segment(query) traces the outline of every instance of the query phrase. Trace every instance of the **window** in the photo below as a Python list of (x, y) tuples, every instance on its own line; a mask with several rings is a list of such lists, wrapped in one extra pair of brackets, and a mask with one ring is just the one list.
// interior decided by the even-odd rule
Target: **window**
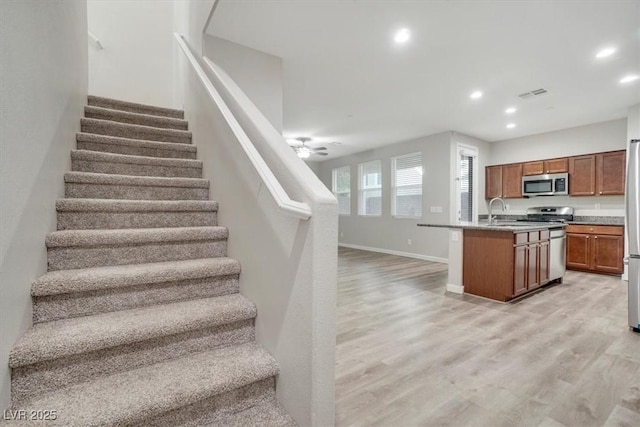
[(392, 191), (392, 215), (400, 217), (422, 217), (422, 180), (423, 174), (422, 157), (422, 153), (414, 153), (392, 158), (392, 172), (393, 176)]
[(332, 170), (332, 191), (338, 202), (338, 212), (342, 215), (350, 215), (351, 199), (350, 184), (350, 166), (343, 166), (345, 167), (337, 168)]
[(477, 168), (477, 149), (473, 147), (469, 147), (458, 145), (458, 154), (457, 199), (458, 221), (474, 221), (476, 218), (477, 207), (476, 206)]
[(358, 187), (359, 191), (358, 210), (359, 215), (381, 215), (382, 200), (381, 177), (381, 162), (377, 160), (358, 165), (359, 176), (359, 183)]

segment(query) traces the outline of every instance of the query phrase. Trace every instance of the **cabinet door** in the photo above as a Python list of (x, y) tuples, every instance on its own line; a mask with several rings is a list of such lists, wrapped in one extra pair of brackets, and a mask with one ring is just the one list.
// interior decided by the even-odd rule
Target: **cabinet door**
[(527, 286), (528, 290), (536, 288), (540, 286), (539, 273), (540, 268), (539, 245), (538, 243), (533, 243), (528, 246), (528, 255), (527, 278)]
[(585, 234), (578, 234), (566, 233), (566, 267), (569, 268), (582, 269), (582, 270), (590, 268), (590, 236)]
[(596, 155), (586, 155), (588, 156), (571, 157), (569, 160), (569, 194), (573, 196), (594, 195), (596, 192)]
[(558, 173), (563, 173), (568, 172), (568, 158), (562, 158), (558, 159), (545, 160), (544, 164), (545, 173), (551, 174)]
[(599, 195), (624, 195), (625, 191), (626, 159), (626, 151), (618, 151), (616, 152), (597, 154), (597, 183)]
[(597, 271), (613, 273), (623, 273), (624, 241), (623, 236), (601, 235), (594, 235), (592, 241), (594, 255), (593, 258), (593, 269)]
[(528, 162), (523, 164), (523, 175), (526, 176), (544, 174), (545, 172), (544, 165), (545, 161), (536, 161), (534, 162)]
[(503, 183), (502, 185), (503, 189), (502, 193), (505, 198), (522, 198), (522, 184), (523, 164), (511, 164), (509, 165), (504, 165), (502, 173)]
[(543, 285), (549, 282), (550, 272), (550, 246), (549, 241), (544, 241), (540, 243), (539, 248), (540, 253), (539, 257), (540, 263), (540, 275), (539, 273), (540, 280), (540, 284)]
[(490, 166), (486, 168), (485, 191), (485, 199), (491, 199), (497, 197), (502, 197), (502, 166)]
[(527, 290), (527, 271), (528, 249), (527, 245), (522, 245), (514, 247), (514, 290), (513, 295), (517, 296), (526, 292)]

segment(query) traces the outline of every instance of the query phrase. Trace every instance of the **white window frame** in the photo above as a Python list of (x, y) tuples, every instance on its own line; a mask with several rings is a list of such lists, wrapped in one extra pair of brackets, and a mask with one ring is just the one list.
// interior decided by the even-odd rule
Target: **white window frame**
[(351, 171), (351, 166), (349, 165), (344, 166), (332, 169), (332, 192), (338, 200), (337, 183), (337, 175), (338, 171), (343, 170), (347, 170), (349, 174), (349, 188), (348, 192), (349, 196), (349, 209), (348, 213), (343, 213), (339, 212), (339, 215), (346, 216), (351, 216), (351, 193), (352, 195), (351, 186), (351, 180), (352, 176)]
[[(424, 200), (423, 196), (424, 178), (424, 164), (423, 159), (422, 152), (414, 152), (406, 154), (397, 156), (391, 158), (391, 217), (399, 219), (422, 219), (424, 212)], [(397, 159), (416, 156), (417, 155), (421, 155), (422, 180), (420, 190), (420, 194), (422, 199), (422, 203), (421, 210), (422, 215), (417, 216), (411, 215), (398, 215), (396, 212), (396, 165)]]
[[(382, 186), (383, 182), (382, 173), (382, 164), (381, 160), (373, 160), (371, 161), (365, 162), (358, 164), (358, 216), (374, 217), (378, 217), (382, 216), (382, 202), (380, 208), (380, 213), (373, 214), (371, 213), (364, 213), (364, 190), (380, 189), (381, 199), (382, 201)], [(379, 177), (380, 179), (379, 186), (375, 187), (371, 187), (363, 188), (363, 166), (370, 163), (378, 163), (379, 167)]]
[(479, 177), (478, 172), (478, 148), (476, 147), (459, 143), (457, 144), (456, 165), (456, 190), (455, 194), (456, 206), (456, 217), (457, 221), (461, 221), (461, 164), (462, 156), (469, 157), (473, 157), (473, 179), (472, 186), (473, 190), (472, 199), (472, 220), (476, 222), (478, 213), (478, 193), (479, 189), (478, 184)]

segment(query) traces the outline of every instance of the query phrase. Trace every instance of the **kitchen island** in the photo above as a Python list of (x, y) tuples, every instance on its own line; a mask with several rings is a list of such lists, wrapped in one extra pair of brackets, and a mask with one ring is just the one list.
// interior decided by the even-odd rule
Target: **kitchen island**
[(446, 289), (453, 292), (471, 294), (505, 302), (535, 290), (555, 280), (562, 280), (563, 271), (552, 273), (551, 232), (558, 230), (563, 233), (564, 224), (541, 222), (543, 223), (499, 222), (492, 224), (481, 222), (468, 223), (462, 222), (454, 224), (417, 224), (421, 227), (434, 227), (449, 228), (451, 237), (449, 256), (449, 277)]

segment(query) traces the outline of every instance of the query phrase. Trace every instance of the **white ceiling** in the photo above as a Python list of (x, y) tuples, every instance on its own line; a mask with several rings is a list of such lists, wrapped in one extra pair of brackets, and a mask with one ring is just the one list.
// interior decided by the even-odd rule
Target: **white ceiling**
[[(314, 0), (220, 0), (208, 33), (284, 58), (284, 133), (286, 137), (309, 136), (318, 142), (340, 141), (342, 145), (331, 148), (328, 157), (313, 156), (312, 160), (323, 160), (452, 129), (490, 142), (625, 117), (629, 106), (640, 102), (640, 80), (624, 85), (618, 82), (626, 74), (640, 74), (640, 0), (622, 1), (526, 1), (522, 0), (488, 1)], [(405, 46), (393, 43), (393, 33), (401, 28), (409, 28), (412, 38)], [(550, 94), (535, 99), (520, 100), (517, 94), (544, 87)], [(596, 60), (595, 53), (606, 46), (617, 46), (617, 52), (606, 60)], [(481, 89), (485, 95), (479, 100), (470, 100), (469, 93)], [(504, 110), (511, 105), (519, 109), (513, 116), (505, 115)], [(505, 129), (509, 121), (517, 124), (515, 129)]]

